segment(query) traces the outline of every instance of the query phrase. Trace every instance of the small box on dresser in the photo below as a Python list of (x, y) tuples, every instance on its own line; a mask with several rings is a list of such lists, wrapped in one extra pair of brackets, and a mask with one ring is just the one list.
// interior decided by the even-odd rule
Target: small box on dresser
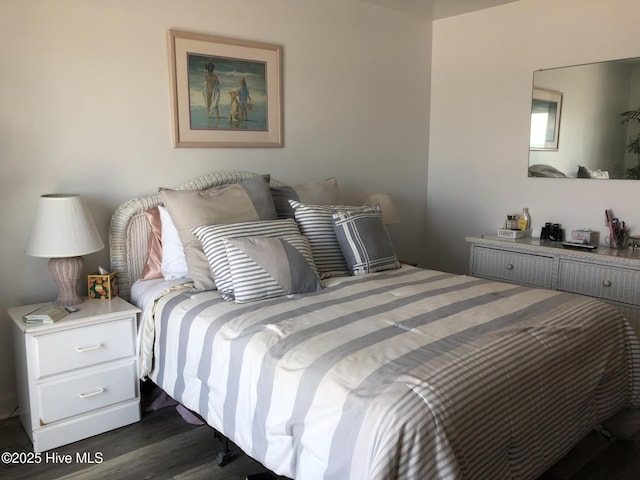
[(51, 324), (32, 324), (23, 322), (23, 316), (44, 304), (31, 305), (11, 308), (8, 312), (13, 321), (14, 345), (16, 359), (19, 411), (21, 422), (33, 444), (34, 452), (41, 452), (132, 423), (140, 420), (139, 389), (136, 349), (137, 316), (139, 309), (119, 297), (107, 302), (85, 302), (78, 306), (79, 310)]
[(585, 229), (580, 230), (571, 230), (570, 242), (581, 244), (585, 244), (597, 246), (599, 242), (599, 232)]
[(90, 300), (110, 300), (118, 295), (119, 286), (118, 281), (118, 272), (111, 272), (106, 274), (94, 273), (88, 275), (88, 296)]

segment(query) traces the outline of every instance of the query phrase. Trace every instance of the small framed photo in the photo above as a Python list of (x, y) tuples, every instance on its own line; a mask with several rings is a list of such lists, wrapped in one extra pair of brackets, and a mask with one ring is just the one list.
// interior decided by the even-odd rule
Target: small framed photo
[(170, 30), (168, 36), (173, 137), (173, 147), (283, 147), (281, 64), (281, 47), (276, 45)]
[(531, 119), (530, 144), (530, 150), (540, 150), (557, 151), (559, 143), (559, 133), (563, 93), (555, 91), (537, 88), (533, 88)]

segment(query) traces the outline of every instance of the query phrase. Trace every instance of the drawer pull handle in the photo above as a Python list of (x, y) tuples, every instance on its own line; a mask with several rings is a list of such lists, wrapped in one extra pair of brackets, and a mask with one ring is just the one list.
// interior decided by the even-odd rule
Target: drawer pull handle
[(98, 388), (100, 389), (90, 392), (84, 393), (80, 393), (79, 392), (78, 397), (83, 399), (95, 396), (101, 394), (105, 392), (105, 389), (103, 388)]
[(89, 351), (97, 350), (103, 347), (103, 345), (99, 343), (99, 344), (89, 346), (81, 347), (76, 347), (76, 351), (80, 353), (86, 352)]
[(513, 264), (507, 264), (506, 267), (509, 270), (513, 270), (514, 268)]
[(609, 279), (605, 280), (602, 283), (604, 287), (610, 287), (612, 284), (611, 280), (607, 280)]

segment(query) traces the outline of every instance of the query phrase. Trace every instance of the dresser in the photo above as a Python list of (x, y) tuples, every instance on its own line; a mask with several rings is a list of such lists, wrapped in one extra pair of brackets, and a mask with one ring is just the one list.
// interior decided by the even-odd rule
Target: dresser
[(78, 306), (79, 310), (51, 324), (28, 324), (23, 321), (23, 316), (46, 304), (29, 305), (11, 308), (8, 312), (13, 321), (14, 347), (16, 359), (19, 411), (21, 421), (33, 444), (34, 452), (41, 452), (138, 421), (140, 417), (136, 348), (136, 332), (138, 308), (119, 298), (108, 301), (86, 301)]
[(560, 244), (536, 238), (528, 238), (512, 240), (500, 238), (494, 235), (469, 236), (465, 239), (471, 245), (470, 260), (470, 274), (477, 277), (555, 290), (570, 292), (595, 297), (613, 305), (623, 313), (640, 335), (640, 251), (618, 250), (603, 246), (587, 251), (565, 248)]

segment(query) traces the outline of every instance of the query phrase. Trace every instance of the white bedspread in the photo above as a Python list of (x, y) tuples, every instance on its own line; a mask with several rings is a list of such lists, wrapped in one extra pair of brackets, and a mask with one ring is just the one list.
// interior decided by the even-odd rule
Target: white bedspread
[(223, 301), (215, 291), (192, 294), (178, 288), (160, 297), (153, 308), (147, 309), (141, 329), (141, 374), (149, 377), (179, 402), (199, 414), (248, 453), (276, 473), (301, 480), (330, 479), (534, 479), (568, 451), (590, 428), (625, 406), (639, 406), (639, 341), (625, 319), (610, 306), (590, 298), (402, 266), (400, 270), (328, 280), (325, 290), (293, 298), (280, 298), (240, 305)]

